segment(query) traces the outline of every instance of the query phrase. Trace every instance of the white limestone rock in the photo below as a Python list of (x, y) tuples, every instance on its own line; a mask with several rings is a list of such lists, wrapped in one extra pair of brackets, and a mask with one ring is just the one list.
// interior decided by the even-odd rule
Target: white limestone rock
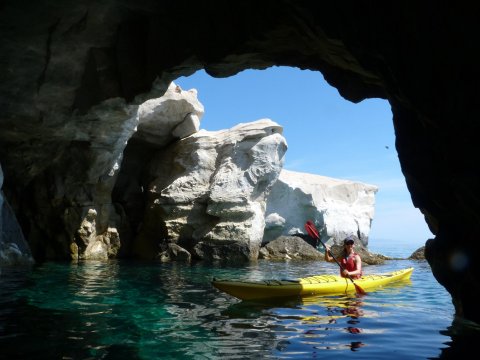
[(75, 232), (74, 241), (71, 245), (71, 254), (73, 260), (106, 260), (117, 255), (121, 245), (119, 235), (116, 228), (109, 227), (105, 233), (97, 236), (96, 221), (98, 215), (96, 210), (92, 208), (87, 210), (79, 229)]
[[(180, 242), (194, 240), (189, 249), (193, 251), (192, 255), (205, 259), (256, 259), (262, 241), (265, 222), (265, 197), (277, 179), (283, 165), (283, 160), (287, 147), (282, 127), (268, 119), (262, 119), (257, 121), (238, 125), (230, 129), (213, 132), (202, 130), (176, 143), (160, 153), (153, 163), (151, 173), (153, 179), (148, 190), (151, 196), (144, 222), (142, 234), (136, 241), (138, 255), (148, 256), (158, 251), (158, 243), (165, 239)], [(156, 238), (156, 243), (148, 243)], [(235, 250), (227, 251), (227, 247)]]
[(164, 146), (175, 139), (186, 137), (198, 131), (200, 125), (200, 121), (204, 113), (204, 108), (197, 98), (197, 93), (196, 89), (185, 91), (172, 82), (163, 96), (158, 98), (147, 100), (139, 106), (137, 114), (138, 124), (137, 132), (134, 137), (157, 146)]
[[(76, 204), (76, 208), (69, 208), (68, 213), (63, 216), (66, 228), (72, 229), (73, 234), (70, 246), (70, 254), (72, 258), (87, 259), (103, 259), (113, 256), (119, 248), (118, 244), (112, 245), (105, 242), (115, 238), (115, 243), (120, 241), (119, 237), (109, 232), (108, 228), (117, 228), (122, 221), (111, 201), (113, 188), (122, 162), (123, 153), (129, 140), (135, 138), (160, 148), (177, 138), (184, 137), (198, 131), (200, 119), (203, 115), (203, 105), (198, 102), (196, 89), (184, 91), (172, 82), (164, 95), (144, 101), (138, 105), (126, 103), (124, 99), (116, 98), (107, 100), (91, 108), (87, 114), (78, 117), (77, 121), (70, 123), (64, 130), (73, 136), (72, 150), (75, 146), (75, 161), (77, 165), (65, 175), (57, 190), (59, 198), (66, 197), (70, 203)], [(85, 214), (90, 209), (95, 211), (95, 233), (88, 235), (84, 234)], [(154, 83), (150, 92), (144, 96), (158, 95), (159, 85)]]
[(263, 243), (267, 243), (281, 235), (290, 235), (298, 232), (305, 233), (304, 225), (307, 220), (315, 221), (319, 230), (323, 227), (322, 236), (322, 241), (332, 243), (338, 243), (350, 234), (356, 235), (361, 240), (363, 245), (367, 246), (371, 225), (374, 215), (375, 195), (378, 190), (377, 186), (352, 181), (336, 179), (318, 175), (282, 170), (278, 180), (272, 188), (267, 200), (266, 225)]
[(177, 125), (172, 131), (172, 135), (177, 138), (183, 138), (188, 136), (198, 131), (200, 126), (200, 119), (198, 115), (193, 113), (188, 113), (185, 117), (182, 122)]

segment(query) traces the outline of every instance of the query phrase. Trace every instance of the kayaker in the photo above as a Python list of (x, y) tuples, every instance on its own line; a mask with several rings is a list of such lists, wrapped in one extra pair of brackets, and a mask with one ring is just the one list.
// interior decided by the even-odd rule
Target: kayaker
[[(350, 276), (354, 279), (360, 278), (362, 275), (362, 262), (360, 256), (354, 252), (354, 240), (352, 236), (349, 236), (344, 239), (343, 246), (342, 258), (340, 262), (343, 269), (340, 274), (342, 277), (346, 277)], [(333, 262), (336, 260), (331, 256), (330, 249), (326, 244), (325, 260), (329, 262)]]

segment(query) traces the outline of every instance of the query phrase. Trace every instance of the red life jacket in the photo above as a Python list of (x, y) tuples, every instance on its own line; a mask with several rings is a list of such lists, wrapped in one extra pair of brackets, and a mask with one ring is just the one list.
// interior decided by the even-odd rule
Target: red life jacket
[[(357, 270), (355, 259), (355, 257), (358, 255), (354, 252), (353, 251), (352, 255), (347, 258), (348, 257), (343, 257), (341, 261), (341, 264), (343, 268), (350, 272), (353, 271)], [(352, 278), (360, 278), (362, 274), (357, 274), (359, 275), (353, 275)], [(340, 271), (340, 275), (343, 276), (341, 272)]]

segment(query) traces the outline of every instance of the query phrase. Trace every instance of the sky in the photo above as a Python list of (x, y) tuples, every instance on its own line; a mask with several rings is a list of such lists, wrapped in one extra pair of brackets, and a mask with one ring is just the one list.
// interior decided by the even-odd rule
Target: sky
[(199, 101), (204, 105), (205, 112), (200, 125), (202, 129), (213, 131), (230, 128), (238, 124), (268, 118), (281, 125), (288, 145), (284, 166), (288, 170), (308, 173), (376, 185), (379, 189), (375, 197), (375, 213), (369, 237), (369, 247), (379, 243), (406, 244), (416, 247), (422, 246), (428, 238), (433, 237), (418, 209), (414, 208), (402, 174), (396, 150), (391, 108), (388, 102), (382, 99), (368, 99), (356, 104), (342, 98), (338, 91), (326, 82), (321, 73), (287, 67), (273, 67), (265, 70), (247, 70), (227, 78), (213, 78), (201, 70), (188, 77), (181, 77), (173, 81), (184, 90), (197, 89)]

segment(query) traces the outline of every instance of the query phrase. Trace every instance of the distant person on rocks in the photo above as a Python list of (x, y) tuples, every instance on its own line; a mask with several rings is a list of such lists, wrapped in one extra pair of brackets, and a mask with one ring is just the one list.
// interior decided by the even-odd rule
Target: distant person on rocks
[[(338, 259), (342, 269), (340, 275), (343, 277), (347, 277), (349, 276), (354, 279), (359, 279), (362, 275), (362, 262), (360, 256), (354, 252), (354, 240), (352, 236), (349, 236), (344, 239), (343, 246), (342, 258)], [(329, 262), (334, 262), (335, 260), (330, 251), (330, 247), (326, 246), (325, 256), (325, 260)]]

